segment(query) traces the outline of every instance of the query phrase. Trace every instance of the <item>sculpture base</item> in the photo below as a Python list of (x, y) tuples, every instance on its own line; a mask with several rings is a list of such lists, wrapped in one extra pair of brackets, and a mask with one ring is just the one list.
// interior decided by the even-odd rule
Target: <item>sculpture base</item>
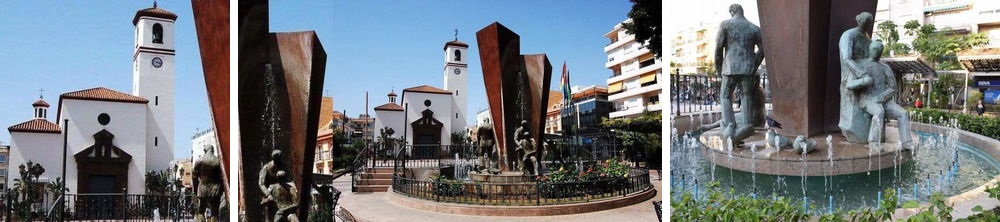
[[(735, 144), (730, 158), (725, 146), (725, 142), (720, 138), (721, 130), (715, 129), (703, 133), (698, 140), (702, 143), (703, 154), (706, 159), (717, 165), (738, 170), (763, 174), (797, 176), (819, 176), (840, 175), (860, 173), (893, 167), (907, 162), (912, 159), (912, 150), (904, 149), (900, 150), (898, 128), (891, 126), (886, 127), (885, 142), (881, 143), (881, 151), (872, 151), (867, 144), (852, 143), (845, 140), (840, 132), (824, 133), (808, 138), (817, 141), (816, 150), (805, 155), (789, 150), (781, 150), (771, 147), (766, 147), (765, 138), (765, 130), (761, 128), (755, 129), (754, 135), (744, 140), (744, 144)], [(826, 136), (832, 136), (833, 154), (829, 153), (830, 148), (826, 141)], [(751, 152), (751, 146), (756, 146), (757, 152)], [(784, 135), (793, 139), (796, 135)], [(873, 164), (881, 160), (881, 166)]]
[(502, 172), (499, 174), (493, 174), (485, 172), (479, 173), (473, 171), (469, 173), (469, 177), (472, 181), (476, 182), (491, 183), (534, 183), (537, 176), (525, 175), (521, 172)]

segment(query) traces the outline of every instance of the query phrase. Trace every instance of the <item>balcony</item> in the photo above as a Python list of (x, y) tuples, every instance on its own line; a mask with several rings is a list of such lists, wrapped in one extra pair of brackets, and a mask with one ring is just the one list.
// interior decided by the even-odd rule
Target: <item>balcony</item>
[(925, 13), (936, 13), (968, 9), (971, 8), (971, 2), (967, 0), (925, 0), (923, 11)]
[(623, 36), (619, 36), (618, 41), (612, 43), (604, 47), (604, 52), (608, 52), (612, 50), (613, 49), (620, 47), (626, 43), (628, 43), (634, 41), (635, 39), (634, 35), (627, 35)]
[(648, 86), (642, 87), (623, 88), (623, 90), (617, 93), (608, 96), (608, 100), (612, 101), (616, 101), (632, 97), (641, 95), (647, 93), (661, 90), (660, 84), (656, 84)]

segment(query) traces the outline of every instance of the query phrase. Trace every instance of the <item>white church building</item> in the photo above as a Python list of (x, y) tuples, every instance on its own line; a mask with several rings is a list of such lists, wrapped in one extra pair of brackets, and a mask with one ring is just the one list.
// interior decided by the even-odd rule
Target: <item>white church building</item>
[(375, 107), (376, 118), (375, 127), (376, 131), (387, 127), (392, 129), (394, 138), (404, 137), (408, 145), (450, 145), (452, 132), (466, 134), (467, 98), (468, 61), (467, 53), (468, 45), (460, 41), (456, 40), (447, 42), (444, 47), (445, 62), (443, 70), (444, 89), (426, 85), (407, 88), (402, 91), (402, 98), (396, 103), (397, 94), (391, 91), (388, 95), (388, 103)]
[(135, 27), (135, 41), (133, 59), (133, 87), (131, 93), (125, 93), (102, 87), (98, 87), (63, 93), (59, 97), (55, 118), (50, 120), (49, 104), (42, 98), (32, 104), (34, 115), (33, 119), (8, 127), (11, 138), (9, 164), (11, 171), (6, 183), (11, 184), (18, 176), (17, 167), (28, 161), (40, 164), (46, 169), (37, 182), (47, 183), (62, 175), (62, 165), (64, 141), (67, 149), (66, 164), (66, 186), (71, 194), (90, 193), (114, 193), (145, 194), (144, 175), (146, 171), (158, 171), (167, 169), (173, 159), (174, 135), (174, 24), (177, 14), (158, 8), (154, 4), (152, 8), (138, 10), (132, 21)]

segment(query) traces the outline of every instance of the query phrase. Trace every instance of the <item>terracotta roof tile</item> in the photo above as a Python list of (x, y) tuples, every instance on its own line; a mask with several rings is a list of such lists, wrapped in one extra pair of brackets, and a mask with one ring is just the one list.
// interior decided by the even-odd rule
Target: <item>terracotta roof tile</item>
[(452, 94), (452, 92), (448, 91), (438, 88), (426, 85), (422, 85), (422, 86), (413, 87), (409, 88), (403, 90), (404, 94), (406, 92), (418, 92), (426, 93), (447, 94)]
[(28, 121), (17, 124), (9, 127), (8, 130), (10, 132), (22, 132), (45, 133), (60, 133), (61, 131), (60, 127), (56, 124), (50, 122), (44, 119), (33, 119)]
[(50, 107), (50, 105), (42, 99), (40, 99), (36, 101), (31, 105), (34, 107), (40, 107), (38, 106), (45, 107)]
[(462, 47), (468, 47), (468, 44), (465, 43), (457, 40), (453, 40), (455, 41), (450, 41), (446, 43), (443, 49), (447, 49), (448, 46), (452, 45)]
[(401, 106), (397, 104), (393, 103), (386, 103), (388, 104), (381, 105), (374, 108), (374, 110), (379, 110), (398, 111), (404, 111), (404, 108)]
[(116, 91), (102, 87), (95, 88), (65, 93), (60, 96), (60, 100), (65, 99), (88, 100), (131, 103), (142, 103), (144, 104), (149, 102), (147, 99)]
[(154, 7), (144, 9), (137, 11), (133, 19), (133, 25), (136, 25), (140, 17), (146, 16), (167, 19), (172, 21), (176, 20), (178, 16), (171, 12), (159, 8), (154, 5)]

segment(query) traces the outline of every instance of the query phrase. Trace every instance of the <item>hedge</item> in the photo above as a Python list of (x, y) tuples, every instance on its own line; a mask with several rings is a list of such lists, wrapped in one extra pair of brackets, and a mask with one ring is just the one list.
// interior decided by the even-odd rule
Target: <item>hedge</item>
[(921, 109), (914, 108), (909, 109), (910, 113), (911, 121), (939, 125), (949, 125), (951, 120), (953, 119), (957, 120), (958, 128), (967, 131), (1000, 140), (1000, 118), (965, 114), (959, 113), (952, 113), (934, 109)]

